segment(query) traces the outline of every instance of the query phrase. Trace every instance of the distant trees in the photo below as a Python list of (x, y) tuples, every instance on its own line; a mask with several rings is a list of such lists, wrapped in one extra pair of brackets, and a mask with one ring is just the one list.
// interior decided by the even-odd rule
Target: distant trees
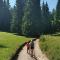
[(10, 9), (12, 17), (10, 25), (10, 32), (17, 33), (17, 27), (18, 29), (17, 25), (18, 25), (17, 21), (17, 17), (16, 6), (13, 6), (15, 7)]
[(7, 1), (3, 0), (5, 1), (1, 0), (0, 1), (0, 30), (5, 31), (10, 31), (10, 19), (11, 17), (9, 9), (9, 0)]
[(57, 31), (60, 31), (60, 0), (58, 0), (57, 6), (56, 9), (56, 27)]
[(41, 9), (40, 0), (32, 0), (32, 8), (31, 15), (32, 27), (31, 26), (32, 31), (31, 29), (32, 35), (40, 35), (41, 33), (42, 28), (41, 23), (42, 18), (41, 17)]
[(4, 31), (10, 31), (10, 24), (11, 16), (9, 8), (9, 0), (7, 0), (7, 2), (4, 0), (4, 6), (3, 10), (4, 10), (3, 23), (4, 26), (2, 26)]
[(28, 35), (30, 33), (31, 23), (31, 0), (25, 0), (24, 13), (24, 15), (22, 21), (22, 34), (24, 35)]
[(2, 30), (2, 26), (3, 14), (3, 0), (0, 0), (0, 30)]
[(54, 8), (50, 14), (50, 18), (51, 24), (51, 29), (50, 27), (51, 33), (57, 32), (56, 31), (56, 10)]
[(11, 9), (12, 17), (10, 29), (11, 32), (17, 33), (21, 35), (22, 35), (22, 19), (24, 14), (24, 10), (23, 12), (24, 8), (25, 0), (16, 0), (16, 6), (15, 4), (14, 8)]
[(56, 11), (54, 8), (52, 11), (51, 18), (53, 19), (50, 19), (52, 23), (52, 25), (51, 23), (53, 29), (54, 30), (50, 29), (54, 32), (58, 31), (56, 32), (60, 31), (60, 0), (58, 0), (56, 8)]
[(45, 4), (44, 0), (42, 6), (40, 4), (40, 0), (16, 0), (16, 6), (15, 4), (14, 8), (10, 8), (9, 4), (9, 0), (0, 0), (0, 30), (2, 31), (6, 31), (21, 34), (19, 35), (33, 36), (39, 35), (43, 33), (53, 33), (57, 31), (60, 31), (60, 0), (58, 0), (57, 6), (55, 11), (55, 9), (52, 10), (52, 12), (49, 11), (49, 7), (47, 1)]
[(23, 10), (24, 8), (25, 0), (16, 0), (16, 6), (17, 18), (16, 23), (17, 21), (16, 29), (17, 27), (17, 33), (22, 34), (22, 27), (21, 29), (22, 24), (22, 20), (24, 12)]
[(24, 14), (22, 22), (22, 31), (24, 35), (34, 35), (32, 36), (40, 34), (41, 30), (40, 28), (41, 26), (41, 13), (40, 0), (26, 0), (24, 10)]
[(43, 32), (46, 33), (51, 32), (49, 31), (50, 29), (50, 23), (51, 25), (50, 20), (50, 13), (49, 8), (47, 3), (46, 1), (46, 5), (43, 1), (42, 10), (42, 22)]
[(56, 9), (56, 19), (59, 20), (60, 20), (60, 0), (58, 0), (58, 1)]

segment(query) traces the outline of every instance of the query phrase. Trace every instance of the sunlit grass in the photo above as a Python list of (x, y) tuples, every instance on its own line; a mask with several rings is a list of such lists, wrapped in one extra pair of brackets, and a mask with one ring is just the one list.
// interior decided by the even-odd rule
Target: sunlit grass
[(20, 36), (12, 35), (14, 34), (4, 32), (0, 32), (0, 60), (10, 60), (11, 56), (13, 55), (22, 43), (24, 43), (24, 42), (29, 40), (29, 38), (24, 37)]
[(43, 51), (44, 52), (45, 52), (50, 60), (60, 60), (60, 36), (55, 34), (56, 35), (45, 35), (41, 37), (40, 46)]

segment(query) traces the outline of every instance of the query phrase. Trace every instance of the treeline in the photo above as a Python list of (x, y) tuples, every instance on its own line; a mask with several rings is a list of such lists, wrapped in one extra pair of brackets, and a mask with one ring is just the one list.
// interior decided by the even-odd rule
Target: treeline
[(0, 30), (3, 31), (8, 31), (9, 33), (10, 29), (10, 22), (11, 16), (9, 8), (9, 0), (5, 1), (6, 0), (2, 1), (4, 0), (0, 0)]
[(4, 0), (0, 0), (0, 30), (2, 31), (6, 31), (14, 33), (17, 33), (21, 35), (32, 36), (41, 35), (39, 34), (48, 33), (53, 33), (57, 31), (60, 31), (60, 0), (58, 0), (57, 6), (56, 7), (56, 11), (54, 8), (52, 12), (49, 11), (49, 7), (47, 1), (45, 4), (44, 0), (41, 7), (40, 0), (16, 0), (16, 6), (15, 4), (14, 8), (10, 8), (9, 1), (10, 0), (5, 1), (7, 0), (2, 1)]
[[(41, 7), (40, 0), (22, 0), (24, 1), (20, 0), (16, 0), (16, 6), (14, 8), (15, 12), (13, 13), (15, 13), (15, 17), (12, 21), (11, 28), (12, 26), (11, 30), (12, 32), (16, 32), (23, 35), (28, 35), (26, 36), (30, 35), (28, 36), (34, 36), (39, 35), (46, 32), (46, 33), (50, 32), (50, 28), (49, 28), (51, 24), (50, 21), (50, 13), (49, 8), (47, 3), (47, 1), (45, 5), (44, 1), (42, 6)], [(14, 16), (14, 15), (13, 14), (13, 16)]]

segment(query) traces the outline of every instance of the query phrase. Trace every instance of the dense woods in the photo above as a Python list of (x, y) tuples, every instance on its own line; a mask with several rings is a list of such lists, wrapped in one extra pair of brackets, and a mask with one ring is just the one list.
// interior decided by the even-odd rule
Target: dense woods
[(19, 34), (19, 35), (34, 36), (46, 33), (53, 33), (59, 31), (60, 31), (60, 0), (58, 0), (57, 4), (56, 9), (53, 9), (52, 12), (49, 10), (49, 7), (47, 1), (45, 4), (44, 0), (41, 7), (40, 0), (16, 0), (16, 4), (12, 9), (9, 4), (9, 0), (0, 0), (0, 31), (5, 31)]
[(9, 8), (9, 0), (5, 1), (6, 0), (2, 1), (4, 0), (0, 0), (0, 30), (3, 31), (8, 31), (9, 33), (10, 29), (9, 26), (10, 28), (10, 22), (11, 16)]

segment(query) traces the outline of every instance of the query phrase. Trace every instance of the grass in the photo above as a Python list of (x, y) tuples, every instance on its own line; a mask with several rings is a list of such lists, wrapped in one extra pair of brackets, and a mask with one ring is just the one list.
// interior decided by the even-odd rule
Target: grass
[(18, 49), (20, 45), (26, 41), (27, 41), (31, 38), (21, 37), (23, 36), (17, 36), (10, 33), (4, 32), (0, 32), (0, 60), (10, 60), (11, 57), (14, 53), (15, 55), (16, 50)]
[(40, 41), (41, 39), (40, 44), (40, 46), (43, 52), (47, 54), (48, 58), (51, 60), (60, 60), (60, 37), (57, 33), (57, 36), (56, 34), (54, 35), (47, 35), (41, 36)]

